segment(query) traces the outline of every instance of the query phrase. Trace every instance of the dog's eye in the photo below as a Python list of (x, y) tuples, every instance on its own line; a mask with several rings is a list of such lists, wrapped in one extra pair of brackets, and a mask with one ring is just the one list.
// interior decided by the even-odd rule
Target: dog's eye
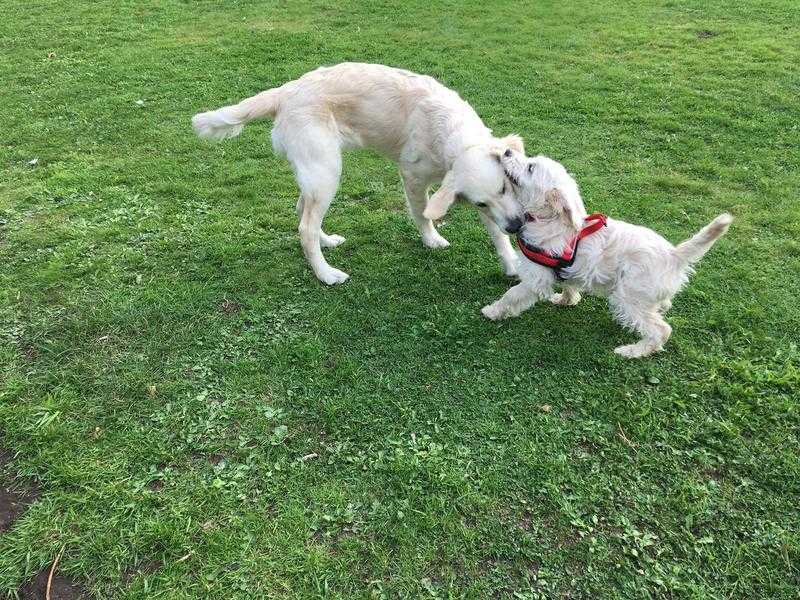
[(487, 206), (487, 204), (483, 202), (479, 202), (474, 205), (477, 207), (482, 208), (486, 208)]
[(528, 166), (527, 170), (529, 174), (532, 173), (535, 168), (535, 163), (529, 163)]
[(500, 191), (500, 195), (504, 195), (506, 192), (506, 187), (507, 189), (506, 183), (504, 180), (503, 185)]

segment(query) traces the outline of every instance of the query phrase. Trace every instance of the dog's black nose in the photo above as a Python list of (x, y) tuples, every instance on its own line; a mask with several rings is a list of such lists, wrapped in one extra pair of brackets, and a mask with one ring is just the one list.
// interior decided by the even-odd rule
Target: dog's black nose
[(511, 157), (512, 155), (513, 154), (511, 149), (508, 149), (504, 152), (504, 156), (507, 157)]
[(515, 218), (507, 222), (505, 229), (508, 233), (513, 234), (519, 231), (523, 224), (522, 220), (516, 217)]

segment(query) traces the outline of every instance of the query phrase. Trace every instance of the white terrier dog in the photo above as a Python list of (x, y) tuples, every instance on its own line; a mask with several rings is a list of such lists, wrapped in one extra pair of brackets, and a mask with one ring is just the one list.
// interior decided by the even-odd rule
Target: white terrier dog
[[(483, 308), (481, 313), (493, 320), (518, 315), (539, 300), (549, 299), (556, 305), (572, 306), (579, 302), (582, 290), (608, 297), (613, 316), (624, 326), (638, 332), (642, 338), (638, 343), (617, 347), (615, 353), (628, 358), (643, 357), (660, 350), (671, 334), (671, 328), (662, 316), (671, 306), (671, 299), (688, 280), (693, 266), (727, 230), (733, 218), (724, 212), (691, 238), (675, 246), (650, 229), (596, 215), (587, 216), (577, 184), (562, 165), (544, 156), (530, 158), (508, 149), (500, 160), (525, 210), (526, 223), (517, 235), (521, 255), (519, 270), (521, 282), (492, 304)], [(563, 280), (563, 293), (553, 294), (552, 287), (558, 278)]]
[[(475, 112), (458, 94), (429, 77), (381, 65), (345, 63), (331, 67), (319, 68), (277, 88), (270, 89), (234, 105), (195, 115), (191, 122), (199, 137), (219, 139), (237, 136), (247, 122), (258, 119), (275, 118), (272, 140), (274, 149), (290, 161), (301, 193), (296, 206), (302, 249), (317, 277), (326, 284), (343, 283), (349, 275), (329, 265), (320, 249), (339, 246), (345, 238), (322, 232), (322, 221), (339, 185), (343, 149), (372, 148), (399, 163), (408, 209), (427, 248), (443, 248), (450, 244), (436, 230), (431, 220), (440, 219), (456, 199), (465, 199), (478, 208), (480, 217), (489, 232), (506, 274), (516, 275), (517, 256), (503, 230), (514, 234), (522, 224), (521, 210), (495, 156), (510, 147), (523, 153), (522, 139), (513, 134), (502, 139), (494, 137)], [(428, 199), (428, 188), (439, 181), (443, 185)]]

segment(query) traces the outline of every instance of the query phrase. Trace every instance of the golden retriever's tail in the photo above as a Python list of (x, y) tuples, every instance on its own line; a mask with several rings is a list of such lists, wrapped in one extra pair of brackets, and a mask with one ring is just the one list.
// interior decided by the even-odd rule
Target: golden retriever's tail
[(687, 265), (691, 264), (699, 260), (728, 229), (734, 218), (729, 213), (723, 213), (718, 216), (691, 238), (677, 245), (674, 250), (674, 255), (683, 263)]
[(192, 119), (193, 128), (199, 137), (216, 140), (221, 140), (237, 136), (248, 122), (254, 120), (274, 117), (278, 110), (282, 87), (264, 91), (235, 105), (226, 106), (212, 111), (196, 114)]

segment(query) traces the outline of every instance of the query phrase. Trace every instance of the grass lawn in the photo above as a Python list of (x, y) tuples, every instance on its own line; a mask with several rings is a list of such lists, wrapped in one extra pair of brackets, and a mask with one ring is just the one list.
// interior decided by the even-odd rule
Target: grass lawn
[[(30, 593), (32, 578), (42, 584), (58, 554), (55, 583), (98, 598), (797, 598), (800, 581), (800, 347), (800, 8), (795, 1), (523, 2), (348, 2), (3, 0), (0, 37), (0, 501), (17, 507), (0, 535), (0, 596)], [(430, 74), (461, 93), (498, 134), (519, 132), (529, 148), (564, 161), (583, 188), (587, 209), (651, 226), (674, 242), (684, 239), (725, 209), (737, 216), (731, 230), (706, 257), (667, 317), (675, 330), (665, 353), (640, 361), (622, 361), (611, 349), (635, 338), (613, 322), (602, 299), (589, 298), (570, 310), (543, 305), (502, 325), (484, 320), (478, 310), (509, 287), (473, 210), (457, 206), (440, 229), (453, 245), (444, 251), (425, 250), (407, 216), (396, 166), (371, 153), (350, 154), (325, 230), (347, 236), (346, 244), (325, 254), (352, 279), (336, 289), (317, 283), (300, 252), (294, 208), (297, 192), (289, 167), (269, 148), (267, 123), (252, 124), (238, 139), (214, 146), (192, 135), (191, 115), (239, 100), (317, 67), (346, 60), (380, 62)]]

